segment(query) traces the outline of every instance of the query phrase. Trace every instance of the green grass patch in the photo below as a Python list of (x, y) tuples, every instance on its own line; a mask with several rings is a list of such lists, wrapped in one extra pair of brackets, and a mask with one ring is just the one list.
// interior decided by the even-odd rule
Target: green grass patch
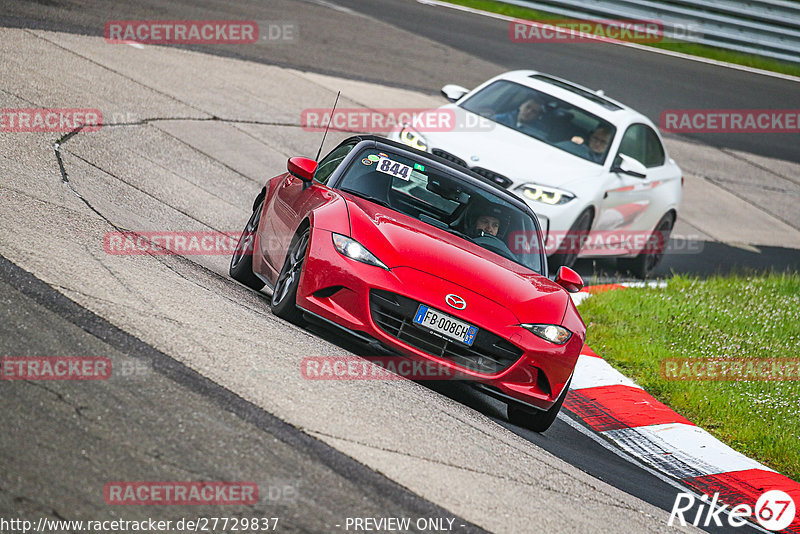
[[(718, 48), (700, 44), (676, 41), (663, 41), (655, 43), (642, 43), (643, 45), (696, 56), (789, 75), (800, 76), (800, 65), (762, 57)], [(566, 17), (551, 14), (528, 8), (503, 3), (492, 0), (443, 0), (450, 3), (521, 19), (544, 22), (562, 20)], [(526, 46), (525, 43), (518, 46)]]
[(800, 275), (793, 273), (708, 278), (704, 280), (682, 277), (671, 278), (666, 288), (631, 288), (606, 292), (588, 299), (582, 303), (579, 310), (588, 327), (588, 344), (612, 365), (634, 380), (652, 395), (735, 449), (800, 482), (800, 381), (670, 381), (661, 376), (661, 361), (670, 358), (745, 358), (749, 359), (800, 358)]

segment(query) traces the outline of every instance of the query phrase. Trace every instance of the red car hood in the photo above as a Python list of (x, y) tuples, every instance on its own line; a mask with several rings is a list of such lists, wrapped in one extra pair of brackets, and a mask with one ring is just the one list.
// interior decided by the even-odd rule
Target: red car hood
[(481, 295), (510, 310), (520, 322), (559, 324), (563, 319), (570, 297), (563, 288), (546, 278), (516, 263), (490, 252), (475, 244), (413, 218), (343, 192), (347, 202), (351, 225), (351, 237), (366, 247), (390, 268), (409, 267), (449, 281)]

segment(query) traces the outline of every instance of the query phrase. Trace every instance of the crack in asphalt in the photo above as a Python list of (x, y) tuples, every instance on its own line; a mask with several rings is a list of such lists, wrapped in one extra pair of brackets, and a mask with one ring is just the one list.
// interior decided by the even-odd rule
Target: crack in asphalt
[[(262, 181), (253, 178), (239, 171), (228, 164), (211, 155), (206, 152), (201, 150), (182, 139), (160, 128), (158, 130), (165, 135), (186, 146), (196, 152), (217, 163), (228, 170), (246, 179), (263, 187)], [(261, 144), (265, 146), (270, 146), (245, 131), (238, 128), (236, 129), (255, 139)], [(220, 122), (236, 125), (240, 121), (222, 120)], [(260, 123), (258, 124), (273, 126), (291, 126), (288, 124), (272, 124)], [(151, 162), (160, 166), (160, 164), (148, 159)], [(184, 119), (175, 119), (179, 121)], [(225, 202), (230, 205), (227, 201)]]
[[(130, 296), (147, 305), (153, 313), (157, 308), (153, 303), (146, 299), (146, 297), (139, 292), (135, 291), (104, 262), (86, 245), (84, 245), (84, 249), (89, 257), (93, 258), (99, 265), (105, 271), (127, 291)], [(77, 292), (75, 289), (63, 288), (68, 290)]]
[[(118, 232), (130, 232), (150, 242), (150, 240), (134, 231), (128, 230), (113, 222), (96, 208), (78, 191), (70, 180), (61, 155), (61, 145), (79, 133), (82, 128), (78, 128), (63, 136), (56, 141), (53, 147), (62, 178), (62, 183), (93, 212)], [(172, 255), (178, 263), (185, 262), (183, 266), (190, 265), (201, 270), (227, 285), (239, 285), (231, 280), (208, 268), (185, 257), (177, 255)], [(168, 263), (170, 256), (159, 256), (148, 250), (147, 255), (153, 258), (181, 278), (206, 291), (212, 290), (202, 285), (196, 280), (185, 275), (176, 268)], [(265, 313), (257, 310), (231, 297), (220, 295), (225, 299), (241, 308), (252, 311), (262, 316), (267, 317)], [(71, 154), (109, 176), (129, 185), (122, 179), (77, 155), (70, 152)], [(174, 209), (179, 212), (183, 212), (143, 191), (141, 191), (149, 196), (156, 202)], [(184, 214), (191, 219), (215, 231), (219, 231), (191, 216)], [(96, 256), (91, 256), (103, 263)], [(130, 187), (139, 190), (134, 185)]]
[[(776, 214), (737, 192), (737, 188), (726, 187), (726, 184), (744, 185), (756, 189), (773, 192), (796, 195), (800, 195), (800, 191), (779, 188), (772, 186), (757, 184), (750, 182), (740, 181), (722, 177), (712, 176), (696, 170), (683, 167), (684, 171), (720, 187), (750, 205), (766, 214), (779, 220), (793, 228), (800, 230), (800, 226), (796, 223), (790, 222), (780, 215)], [(711, 146), (690, 138), (665, 132), (661, 135), (666, 139), (670, 139), (706, 149), (716, 151), (768, 174), (796, 185), (800, 185), (800, 180), (784, 175), (757, 162), (753, 161), (744, 155), (740, 154), (733, 150), (727, 148)]]
[(37, 105), (32, 101), (31, 101), (26, 98), (16, 94), (1, 87), (0, 88), (0, 92), (5, 93), (5, 94), (23, 101), (32, 106)]
[(43, 390), (51, 394), (56, 397), (58, 401), (68, 406), (73, 409), (78, 417), (85, 420), (89, 420), (81, 411), (81, 409), (85, 409), (89, 407), (74, 404), (68, 401), (63, 394), (48, 387), (44, 384), (33, 380), (24, 380), (24, 382), (32, 386)]
[(705, 176), (706, 179), (721, 186), (726, 189), (723, 184), (734, 184), (761, 190), (776, 192), (791, 195), (800, 196), (800, 190), (791, 190), (768, 185), (755, 184), (751, 182), (717, 177)]
[[(497, 474), (467, 466), (459, 465), (427, 457), (417, 455), (407, 452), (374, 445), (344, 437), (332, 435), (327, 433), (305, 428), (304, 430), (313, 435), (321, 436), (354, 444), (378, 451), (401, 455), (418, 460), (477, 474), (491, 477), (497, 480), (510, 481), (521, 485), (538, 488), (560, 495), (571, 496), (568, 491), (560, 490), (546, 484), (542, 484), (542, 480), (537, 480), (536, 483), (511, 477), (497, 475)], [(598, 499), (590, 498), (585, 498), (584, 501), (591, 501), (603, 505), (609, 505), (621, 509), (632, 511), (640, 511), (635, 507), (621, 504), (617, 502), (609, 502)], [(591, 489), (596, 493), (602, 492), (598, 487), (582, 480), (580, 483)], [(548, 466), (563, 473), (565, 472), (553, 466)]]
[[(209, 229), (219, 232), (223, 232), (221, 230), (189, 214), (189, 213), (158, 198), (152, 194), (129, 182), (83, 157), (73, 152), (68, 152), (73, 156), (90, 166), (139, 192), (150, 198), (156, 202), (172, 209), (177, 212)], [(96, 213), (100, 214), (97, 210), (93, 208)], [(75, 189), (72, 186), (73, 192)]]
[(800, 179), (796, 179), (789, 176), (784, 175), (765, 166), (751, 160), (727, 148), (719, 148), (720, 151), (732, 157), (733, 158), (746, 163), (772, 175), (800, 186)]
[(23, 31), (37, 39), (44, 41), (57, 48), (69, 54), (80, 58), (102, 69), (115, 74), (147, 90), (158, 94), (164, 97), (202, 113), (211, 114), (193, 105), (187, 103), (179, 99), (174, 96), (144, 84), (135, 79), (105, 65), (73, 50), (65, 47), (43, 36), (39, 35), (34, 31), (27, 29), (23, 29)]
[(739, 193), (736, 188), (729, 188), (719, 183), (724, 180), (714, 177), (689, 171), (686, 171), (689, 173), (712, 184), (716, 185), (754, 208), (769, 216), (782, 222), (795, 229), (800, 229), (797, 224), (786, 219), (782, 216), (771, 211), (759, 204), (751, 202), (751, 200)]
[(106, 299), (69, 287), (58, 284), (50, 284), (55, 288), (65, 293), (70, 293), (81, 296), (96, 302), (100, 302), (123, 308), (129, 311), (132, 311), (142, 315), (147, 315), (170, 323), (176, 326), (185, 326), (185, 325), (168, 316), (148, 310), (144, 310), (132, 305)]

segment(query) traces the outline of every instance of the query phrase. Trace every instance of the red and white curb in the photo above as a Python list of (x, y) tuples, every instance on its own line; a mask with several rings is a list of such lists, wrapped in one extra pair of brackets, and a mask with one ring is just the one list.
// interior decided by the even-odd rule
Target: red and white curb
[[(788, 478), (734, 450), (654, 398), (634, 382), (615, 369), (585, 344), (574, 373), (570, 392), (564, 403), (564, 407), (578, 417), (588, 427), (617, 445), (622, 450), (658, 471), (677, 479), (700, 494), (711, 495), (718, 492), (720, 501), (726, 505), (747, 504), (754, 507), (759, 496), (768, 490), (780, 490), (789, 494), (800, 509), (800, 483)], [(609, 284), (602, 286), (590, 286), (572, 296), (576, 305), (593, 294), (623, 287), (628, 284)], [(800, 534), (800, 513), (784, 532)]]

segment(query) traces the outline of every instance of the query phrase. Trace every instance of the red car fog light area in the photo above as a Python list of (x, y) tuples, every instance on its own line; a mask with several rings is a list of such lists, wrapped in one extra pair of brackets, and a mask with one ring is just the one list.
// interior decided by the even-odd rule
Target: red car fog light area
[(327, 299), (332, 297), (338, 292), (345, 287), (337, 284), (336, 286), (331, 286), (315, 291), (313, 294), (314, 297), (320, 299)]
[(536, 382), (537, 386), (541, 391), (549, 396), (552, 395), (552, 389), (548, 380), (545, 374), (537, 367), (533, 367), (533, 378), (532, 382)]

